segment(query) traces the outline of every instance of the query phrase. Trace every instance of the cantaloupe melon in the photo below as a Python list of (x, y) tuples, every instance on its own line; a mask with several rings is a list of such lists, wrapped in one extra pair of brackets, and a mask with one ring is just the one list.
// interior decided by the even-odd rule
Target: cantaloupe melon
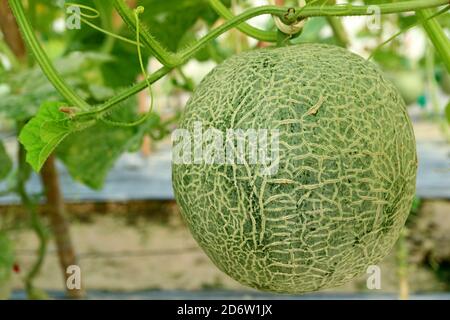
[[(173, 188), (183, 216), (195, 239), (218, 268), (241, 283), (262, 290), (287, 293), (301, 293), (340, 285), (365, 272), (369, 265), (377, 264), (393, 247), (408, 215), (414, 194), (417, 163), (414, 135), (402, 97), (376, 66), (342, 48), (320, 44), (305, 44), (287, 47), (252, 51), (233, 56), (210, 72), (196, 90), (188, 103), (179, 127), (191, 133), (196, 123), (201, 123), (204, 130), (211, 128), (224, 132), (229, 129), (279, 130), (279, 145), (278, 170), (272, 174), (265, 172), (262, 164), (234, 163), (173, 163)], [(202, 141), (203, 147), (207, 147), (208, 141)], [(189, 148), (195, 154), (194, 143)]]

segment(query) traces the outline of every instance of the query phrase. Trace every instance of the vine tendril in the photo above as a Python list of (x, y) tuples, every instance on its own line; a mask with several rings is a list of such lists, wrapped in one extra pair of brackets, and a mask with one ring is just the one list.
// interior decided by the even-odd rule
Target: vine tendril
[[(122, 36), (116, 34), (102, 28), (90, 22), (88, 19), (95, 19), (99, 17), (100, 17), (100, 12), (96, 9), (85, 5), (74, 3), (65, 3), (66, 8), (67, 7), (78, 7), (81, 9), (85, 9), (95, 13), (91, 15), (84, 13), (80, 10), (80, 16), (81, 16), (80, 20), (87, 25), (96, 30), (109, 36), (130, 44), (137, 45), (139, 44), (137, 42)], [(139, 45), (143, 47), (142, 43)]]
[(149, 78), (143, 62), (142, 51), (141, 53), (140, 30), (140, 22), (139, 15), (143, 13), (145, 9), (143, 6), (138, 6), (134, 11), (135, 18), (136, 22), (136, 44), (139, 62), (142, 73), (144, 75), (147, 86), (149, 91), (150, 97), (150, 104), (149, 109), (144, 116), (142, 116), (139, 120), (132, 122), (126, 123), (128, 122), (118, 122), (106, 119), (107, 118), (101, 118), (99, 119), (107, 124), (114, 126), (123, 127), (128, 127), (137, 126), (145, 122), (151, 115), (153, 110), (154, 104), (154, 99), (153, 92)]
[(69, 3), (64, 3), (64, 6), (67, 7), (77, 7), (81, 9), (84, 9), (88, 11), (93, 12), (93, 14), (89, 14), (85, 13), (80, 10), (80, 16), (83, 17), (87, 18), (92, 19), (98, 18), (100, 15), (99, 11), (94, 8), (90, 7), (86, 5), (76, 3), (68, 2)]
[[(72, 105), (81, 109), (82, 111), (74, 115), (73, 120), (81, 121), (84, 117), (90, 118), (94, 115), (97, 119), (104, 116), (109, 109), (138, 92), (143, 90), (151, 84), (188, 60), (205, 45), (225, 32), (244, 23), (251, 18), (265, 14), (273, 14), (281, 16), (286, 12), (286, 8), (271, 6), (262, 6), (249, 9), (234, 17), (227, 13), (230, 18), (222, 25), (212, 30), (193, 45), (176, 53), (171, 52), (162, 47), (150, 33), (145, 30), (139, 30), (142, 37), (142, 43), (136, 43), (130, 39), (123, 40), (139, 46), (143, 46), (153, 54), (164, 66), (142, 81), (123, 91), (93, 110), (92, 106), (76, 93), (67, 83), (56, 70), (39, 42), (27, 17), (21, 0), (8, 0), (25, 40), (44, 73), (62, 96)], [(334, 6), (324, 6), (320, 7), (306, 6), (298, 10), (294, 18), (320, 16), (340, 16), (369, 15), (367, 5), (347, 5), (345, 6), (338, 5)], [(448, 0), (411, 0), (392, 3), (384, 3), (379, 5), (381, 14), (387, 14), (421, 10), (429, 8), (433, 8), (444, 5), (448, 5)], [(136, 31), (135, 18), (124, 0), (113, 0), (116, 9), (130, 28)], [(442, 35), (433, 41), (444, 47), (447, 43)], [(89, 17), (94, 17), (99, 13), (89, 14), (84, 11), (82, 19), (86, 22)], [(441, 56), (447, 65), (450, 65), (450, 55)], [(251, 30), (253, 34), (257, 31), (262, 34), (260, 30), (247, 28), (243, 31)], [(268, 34), (264, 33), (264, 37), (273, 39), (273, 33)], [(74, 4), (82, 8), (94, 12), (84, 5)], [(121, 37), (104, 30), (108, 34), (116, 38)], [(437, 27), (429, 28), (432, 35)]]

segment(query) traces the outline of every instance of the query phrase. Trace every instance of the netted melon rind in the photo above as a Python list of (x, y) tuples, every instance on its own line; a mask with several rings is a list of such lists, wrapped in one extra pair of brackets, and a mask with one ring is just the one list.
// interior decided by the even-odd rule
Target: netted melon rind
[[(387, 81), (376, 66), (342, 48), (319, 44), (309, 44), (283, 48), (252, 51), (231, 57), (206, 76), (188, 103), (180, 127), (192, 130), (195, 121), (201, 121), (205, 129), (212, 127), (224, 131), (228, 129), (280, 129), (280, 162), (278, 172), (272, 176), (263, 175), (257, 165), (222, 165), (199, 164), (173, 165), (173, 188), (183, 216), (196, 240), (218, 267), (237, 281), (258, 289), (286, 293), (301, 293), (340, 285), (366, 271), (367, 267), (378, 262), (391, 250), (408, 215), (415, 189), (417, 162), (413, 130), (402, 98), (392, 84)], [(318, 112), (305, 114), (322, 99)]]

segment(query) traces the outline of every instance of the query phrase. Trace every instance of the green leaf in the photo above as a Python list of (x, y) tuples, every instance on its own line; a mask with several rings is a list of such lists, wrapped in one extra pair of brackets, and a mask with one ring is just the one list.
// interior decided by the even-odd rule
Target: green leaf
[[(108, 173), (120, 156), (125, 152), (135, 146), (145, 132), (145, 128), (154, 124), (154, 118), (152, 115), (147, 122), (137, 127), (115, 127), (99, 122), (93, 126), (76, 134), (69, 136), (57, 149), (56, 153), (59, 159), (63, 161), (73, 179), (82, 183), (93, 189), (98, 189), (102, 188)], [(126, 122), (130, 122), (138, 118), (136, 110), (137, 103), (135, 98), (130, 98), (116, 107), (110, 118), (115, 121)]]
[(36, 171), (40, 171), (45, 161), (55, 149), (68, 135), (74, 131), (74, 127), (73, 122), (69, 119), (67, 115), (59, 110), (65, 103), (57, 102), (50, 102), (42, 104), (37, 114), (22, 130), (19, 137), (19, 141), (23, 144), (27, 152), (26, 160), (32, 167)]
[(12, 169), (13, 165), (12, 161), (11, 160), (6, 151), (2, 141), (0, 141), (0, 181), (6, 178), (9, 174)]

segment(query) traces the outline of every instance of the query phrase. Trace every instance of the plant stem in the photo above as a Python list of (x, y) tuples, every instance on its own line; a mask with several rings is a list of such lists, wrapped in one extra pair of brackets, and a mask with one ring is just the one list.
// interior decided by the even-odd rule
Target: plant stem
[[(345, 5), (323, 6), (324, 7), (314, 6), (304, 8), (297, 16), (298, 17), (325, 16), (353, 16), (372, 15), (373, 13), (369, 10), (370, 6), (366, 5), (352, 5), (349, 4)], [(380, 14), (387, 14), (409, 12), (428, 8), (432, 8), (448, 4), (448, 0), (415, 0), (413, 1), (405, 1), (389, 3), (378, 4), (378, 8), (380, 9)], [(287, 9), (286, 7), (283, 12), (274, 12), (274, 14), (283, 14)]]
[[(259, 15), (268, 14), (276, 15), (282, 17), (288, 10), (288, 8), (270, 5), (251, 8), (227, 21), (226, 23), (211, 31), (193, 45), (177, 53), (171, 52), (162, 46), (149, 31), (141, 27), (141, 33), (142, 41), (161, 63), (169, 67), (173, 67), (182, 64), (200, 49), (208, 42), (216, 38), (233, 27), (236, 27), (248, 20)], [(296, 8), (296, 13), (295, 18), (303, 18), (315, 16), (343, 16), (370, 15), (369, 6), (364, 5), (356, 6), (350, 5), (318, 6), (307, 6), (303, 8)], [(382, 4), (378, 5), (381, 14), (385, 14), (414, 11), (419, 9), (436, 7), (442, 5), (447, 4), (449, 0), (430, 0), (426, 1), (420, 0)], [(136, 25), (132, 11), (123, 0), (114, 0), (115, 7), (126, 23), (135, 33)]]
[[(70, 238), (68, 224), (64, 216), (64, 202), (60, 188), (55, 164), (53, 155), (46, 162), (41, 173), (42, 183), (46, 192), (49, 215), (58, 250), (58, 256), (61, 262), (63, 273), (65, 277), (67, 266), (76, 264), (75, 253)], [(24, 148), (20, 144), (19, 155), (19, 178), (17, 190), (24, 205), (30, 213), (31, 224), (37, 235), (40, 241), (39, 257), (32, 269), (25, 279), (27, 290), (30, 296), (40, 296), (33, 288), (32, 281), (38, 273), (42, 265), (46, 251), (48, 236), (44, 227), (40, 221), (36, 207), (26, 192), (25, 186), (28, 176), (29, 168), (25, 161), (26, 157)], [(82, 296), (82, 291), (71, 290), (67, 293), (72, 297), (78, 298)], [(16, 24), (14, 24), (18, 36), (14, 41), (23, 43), (18, 29)], [(19, 133), (24, 124), (18, 124)], [(24, 50), (23, 55), (26, 56), (25, 46), (23, 46)], [(22, 52), (14, 52), (18, 55)]]
[(349, 45), (349, 40), (347, 34), (341, 21), (338, 19), (334, 17), (326, 17), (327, 20), (329, 24), (332, 29), (338, 44), (343, 47), (348, 47)]
[[(142, 81), (142, 82), (135, 84), (131, 87), (103, 104), (98, 111), (101, 112), (108, 110), (114, 105), (127, 99), (131, 95), (133, 95), (147, 88), (146, 81)], [(227, 30), (237, 22), (248, 20), (248, 13), (244, 16), (245, 13), (234, 17), (225, 24), (214, 30), (214, 33), (209, 33), (206, 37), (214, 38)], [(175, 66), (164, 66), (149, 77), (150, 84), (154, 83), (172, 70)], [(185, 57), (186, 60), (195, 53), (201, 46), (197, 44), (186, 50), (190, 53), (182, 53)], [(394, 3), (397, 4), (401, 4), (400, 8), (403, 10), (407, 7), (407, 11), (413, 11), (413, 6), (406, 7), (406, 4), (414, 3), (417, 7), (419, 1), (410, 1), (407, 3)], [(439, 0), (433, 0), (426, 4), (422, 2), (420, 5), (422, 6), (431, 4), (436, 6), (438, 4), (445, 4), (445, 1)], [(383, 7), (386, 12), (390, 12), (393, 10), (392, 6), (384, 5)], [(302, 10), (302, 14), (315, 8), (312, 7), (307, 7)], [(218, 0), (210, 0), (210, 2), (218, 4), (216, 8), (220, 7)], [(133, 28), (133, 19), (130, 19), (132, 25), (129, 27)], [(123, 0), (115, 0), (115, 2), (119, 3)], [(227, 17), (233, 14), (230, 11)], [(221, 13), (223, 8), (227, 9), (222, 5)], [(124, 11), (128, 10), (131, 12), (127, 7)], [(183, 59), (177, 63), (182, 63)], [(88, 112), (85, 114), (90, 114), (93, 112)], [(280, 7), (276, 7), (278, 11)], [(261, 9), (255, 8), (259, 11)], [(243, 32), (245, 29), (241, 29)], [(80, 116), (84, 114), (81, 113)], [(324, 6), (323, 10), (325, 10)]]
[(37, 6), (36, 0), (28, 0), (28, 8), (27, 13), (29, 18), (30, 24), (33, 28), (36, 26), (36, 22)]
[[(165, 48), (142, 26), (139, 34), (143, 43), (165, 66), (149, 77), (150, 84), (162, 77), (175, 67), (182, 65), (206, 44), (232, 28), (240, 25), (247, 20), (260, 15), (269, 14), (280, 16), (286, 14), (288, 8), (273, 6), (263, 6), (249, 9), (229, 20), (203, 37), (192, 46), (185, 49), (178, 53), (171, 52)], [(55, 87), (66, 100), (83, 110), (79, 116), (97, 114), (101, 117), (101, 112), (105, 112), (115, 104), (142, 90), (148, 86), (147, 81), (139, 83), (103, 104), (100, 108), (93, 111), (88, 111), (90, 106), (68, 86), (55, 70), (38, 41), (26, 17), (20, 0), (9, 0), (11, 6), (24, 36), (26, 42), (35, 56), (43, 71)], [(301, 8), (297, 8), (296, 18), (302, 18), (316, 16), (338, 16), (371, 15), (372, 13), (368, 10), (369, 6), (363, 5), (356, 6), (348, 4), (349, 5), (319, 6), (313, 6)], [(413, 11), (440, 6), (448, 3), (448, 0), (414, 0), (383, 4), (379, 4), (380, 13), (385, 14)], [(130, 28), (136, 32), (136, 24), (133, 12), (123, 0), (113, 0), (116, 9)]]
[[(338, 44), (339, 45), (343, 47), (348, 47), (350, 43), (347, 33), (341, 20), (337, 18), (328, 16), (330, 17), (326, 17), (328, 23), (333, 31), (333, 33)], [(332, 0), (327, 2), (331, 4), (336, 4), (336, 0)]]
[[(161, 45), (147, 30), (142, 24), (140, 27), (140, 37), (142, 42), (158, 60), (162, 63), (167, 66), (173, 66), (179, 64), (179, 62), (176, 56)], [(117, 11), (120, 15), (124, 21), (130, 28), (136, 34), (136, 23), (134, 13), (123, 0), (114, 0), (114, 5)]]
[(425, 9), (416, 11), (417, 16), (423, 21), (423, 26), (428, 36), (435, 47), (437, 52), (441, 57), (448, 72), (450, 72), (450, 42), (447, 36), (442, 28), (436, 19), (426, 19), (434, 14), (431, 9)]
[[(35, 202), (28, 194), (26, 190), (26, 183), (31, 169), (26, 162), (26, 156), (24, 147), (19, 145), (18, 155), (17, 184), (13, 189), (19, 197), (29, 216), (30, 224), (38, 239), (38, 246), (37, 257), (30, 270), (26, 275), (24, 279), (25, 287), (28, 298), (45, 298), (45, 295), (36, 290), (33, 284), (34, 280), (39, 273), (44, 262), (47, 250), (48, 236), (47, 230), (41, 221), (37, 210)], [(6, 41), (11, 50), (11, 59), (19, 64), (20, 60), (26, 60), (26, 48), (20, 36), (20, 32), (6, 1), (1, 1), (0, 4), (1, 9), (0, 12), (1, 19), (0, 26)], [(19, 122), (17, 128), (19, 132), (25, 123)]]
[[(242, 23), (235, 28), (250, 36), (260, 41), (271, 42), (277, 42), (277, 31), (269, 31), (261, 30), (250, 25), (246, 23)], [(228, 20), (233, 19), (234, 15), (220, 0), (209, 0), (209, 3), (213, 10), (222, 17)]]
[(445, 118), (446, 117), (442, 118), (439, 98), (438, 91), (438, 84), (435, 77), (435, 62), (434, 60), (435, 56), (435, 52), (434, 48), (431, 43), (427, 42), (427, 47), (425, 59), (425, 63), (428, 83), (428, 87), (430, 99), (432, 110), (431, 119), (439, 124), (440, 129), (441, 129), (445, 139), (450, 142), (449, 125)]
[[(101, 107), (95, 111), (91, 112), (83, 112), (78, 114), (78, 116), (90, 115), (94, 113), (100, 113), (104, 112), (108, 110), (115, 105), (125, 100), (143, 90), (147, 88), (148, 84), (146, 79), (134, 85), (120, 93), (115, 96), (101, 105)], [(148, 83), (152, 84), (160, 79), (170, 72), (173, 68), (166, 67), (162, 67), (148, 77)]]
[[(184, 49), (177, 54), (180, 64), (185, 62), (197, 52), (205, 45), (210, 41), (218, 37), (229, 30), (254, 17), (264, 14), (271, 13), (275, 9), (280, 13), (280, 7), (272, 6), (263, 6), (261, 7), (251, 8), (227, 21), (223, 24), (216, 28), (212, 30), (207, 34), (190, 47)], [(286, 11), (282, 11), (283, 13)]]
[(90, 108), (89, 104), (84, 101), (62, 78), (58, 73), (40, 44), (25, 14), (23, 6), (20, 0), (9, 0), (9, 3), (21, 31), (26, 44), (27, 44), (44, 73), (61, 95), (70, 103), (84, 110), (88, 110)]

